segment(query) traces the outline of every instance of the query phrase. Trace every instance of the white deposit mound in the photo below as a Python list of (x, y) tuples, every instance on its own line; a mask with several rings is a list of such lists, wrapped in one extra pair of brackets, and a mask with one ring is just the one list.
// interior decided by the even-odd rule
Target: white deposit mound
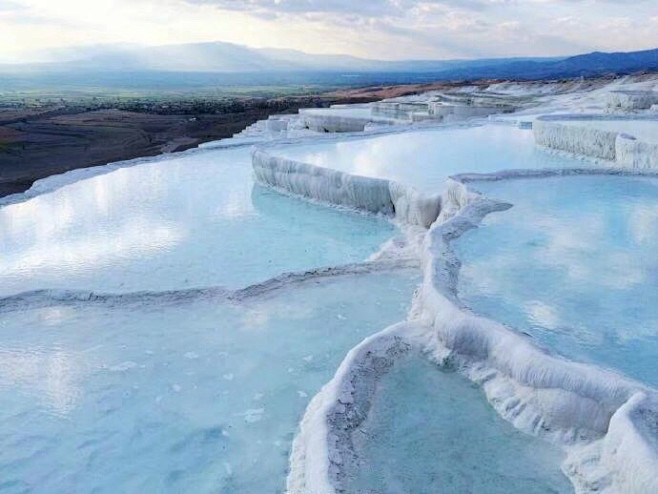
[[(291, 492), (342, 492), (345, 475), (343, 465), (353, 460), (351, 435), (365, 419), (379, 378), (392, 367), (400, 356), (415, 349), (441, 365), (455, 368), (482, 387), (490, 403), (506, 419), (519, 429), (561, 445), (568, 454), (564, 469), (579, 492), (654, 492), (658, 485), (655, 475), (658, 468), (656, 417), (658, 394), (655, 390), (617, 374), (588, 365), (567, 361), (537, 348), (527, 337), (493, 321), (475, 315), (462, 306), (455, 293), (459, 262), (450, 249), (450, 243), (468, 229), (476, 227), (488, 212), (505, 209), (508, 205), (471, 194), (468, 200), (452, 206), (458, 212), (448, 219), (435, 222), (427, 233), (421, 258), (424, 271), (424, 281), (416, 298), (409, 322), (392, 327), (366, 340), (349, 354), (334, 378), (310, 404), (293, 449), (288, 487)], [(449, 202), (452, 194), (448, 194), (444, 201)]]
[(572, 115), (553, 115), (541, 117), (534, 121), (533, 129), (537, 144), (559, 150), (609, 161), (615, 166), (634, 168), (658, 168), (658, 116), (641, 118), (623, 116), (613, 117), (605, 115)]
[[(655, 174), (656, 160), (655, 148), (657, 121), (649, 114), (612, 118), (603, 114), (612, 91), (655, 86), (656, 78), (621, 79), (611, 83), (589, 82), (562, 84), (498, 84), (489, 91), (502, 101), (513, 98), (526, 116), (511, 113), (506, 119), (512, 124), (532, 120), (537, 144), (582, 158), (581, 166), (561, 169), (505, 170), (478, 176), (469, 174), (469, 163), (463, 163), (463, 171), (433, 196), (420, 194), (406, 184), (380, 178), (359, 176), (278, 156), (276, 147), (296, 144), (294, 140), (255, 150), (253, 157), (254, 174), (261, 183), (314, 200), (395, 217), (396, 222), (429, 228), (410, 230), (423, 245), (417, 250), (425, 279), (416, 295), (409, 319), (363, 341), (348, 354), (331, 382), (313, 399), (307, 409), (290, 456), (289, 493), (346, 492), (354, 462), (359, 462), (352, 437), (367, 418), (379, 381), (403, 355), (415, 350), (438, 364), (456, 369), (481, 387), (494, 410), (519, 429), (561, 446), (568, 456), (562, 468), (578, 492), (658, 493), (658, 390), (613, 371), (564, 359), (536, 346), (529, 337), (495, 321), (476, 315), (463, 305), (456, 292), (460, 262), (451, 249), (451, 242), (471, 228), (476, 228), (487, 214), (512, 206), (479, 195), (467, 182), (480, 179), (503, 180), (532, 176), (538, 178), (558, 175), (609, 174)], [(441, 109), (436, 93), (376, 105), (377, 112), (413, 112), (422, 104)], [(601, 115), (582, 116), (577, 104), (579, 100), (601, 109)], [(542, 107), (548, 114), (567, 109), (571, 114), (542, 117)], [(466, 89), (479, 96), (491, 88)], [(644, 102), (631, 109), (650, 112)], [(400, 167), (414, 165), (414, 155)], [(627, 105), (613, 105), (615, 109), (627, 110)]]
[(411, 187), (390, 180), (364, 177), (300, 162), (274, 155), (266, 150), (258, 149), (252, 155), (254, 172), (259, 182), (307, 198), (335, 205), (358, 209), (377, 214), (394, 217), (404, 223), (429, 227), (438, 217), (440, 209), (440, 194), (429, 196), (423, 195)]

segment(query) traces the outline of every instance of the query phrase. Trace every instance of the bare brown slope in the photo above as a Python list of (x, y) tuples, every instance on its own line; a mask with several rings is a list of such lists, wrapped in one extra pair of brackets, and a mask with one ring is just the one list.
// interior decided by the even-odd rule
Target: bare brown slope
[(340, 102), (369, 101), (373, 99), (335, 96), (303, 97), (243, 100), (232, 102), (220, 102), (189, 103), (178, 101), (168, 104), (144, 102), (133, 102), (120, 108), (94, 108), (93, 104), (86, 107), (75, 102), (46, 105), (38, 110), (29, 106), (0, 108), (0, 196), (25, 191), (36, 179), (78, 168), (100, 165), (111, 162), (184, 150), (204, 142), (229, 137), (253, 123), (274, 113), (296, 112), (300, 107), (321, 106)]

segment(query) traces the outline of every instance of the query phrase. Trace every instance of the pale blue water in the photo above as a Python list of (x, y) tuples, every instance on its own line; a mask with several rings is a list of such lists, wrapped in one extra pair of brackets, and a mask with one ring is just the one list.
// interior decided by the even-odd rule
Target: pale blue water
[(572, 177), (473, 184), (487, 195), (515, 204), (509, 211), (488, 216), (481, 228), (467, 233), (453, 245), (463, 264), (460, 274), (459, 295), (474, 311), (529, 333), (540, 342), (571, 358), (614, 368), (654, 386), (658, 384), (658, 179), (612, 177)]
[(482, 126), (407, 132), (360, 139), (326, 142), (282, 147), (272, 151), (277, 155), (319, 166), (335, 169), (362, 176), (391, 179), (428, 193), (442, 192), (446, 178), (459, 173), (486, 173), (509, 169), (572, 167), (583, 167), (583, 162), (544, 151), (535, 147), (532, 131), (511, 126), (490, 124)]
[(569, 482), (559, 469), (564, 453), (542, 440), (523, 434), (497, 415), (486, 401), (481, 390), (458, 374), (444, 372), (422, 357), (412, 357), (395, 366), (382, 380), (367, 421), (355, 432), (357, 452), (363, 461), (355, 480), (348, 488), (348, 492), (361, 494), (486, 493), (546, 493), (573, 492)]
[(215, 149), (152, 162), (81, 181), (22, 203), (0, 208), (0, 295), (45, 288), (85, 289), (109, 292), (143, 290), (158, 290), (217, 285), (241, 287), (287, 272), (364, 260), (396, 231), (384, 220), (328, 208), (281, 195), (253, 184), (249, 147), (234, 149)]
[(331, 378), (347, 351), (367, 336), (405, 317), (419, 276), (415, 272), (342, 277), (307, 283), (239, 304), (225, 304), (208, 300), (155, 305), (57, 306), (0, 314), (0, 491), (9, 493), (28, 492), (60, 493), (83, 492), (172, 492), (273, 493), (283, 491), (291, 442), (309, 399)]

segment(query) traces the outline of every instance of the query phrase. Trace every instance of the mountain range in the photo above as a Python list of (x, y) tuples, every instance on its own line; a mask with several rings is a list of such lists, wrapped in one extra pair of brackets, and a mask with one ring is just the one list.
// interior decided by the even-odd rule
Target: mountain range
[(125, 74), (138, 74), (136, 80), (157, 80), (159, 76), (173, 80), (251, 80), (257, 81), (280, 80), (283, 84), (290, 78), (287, 74), (295, 74), (295, 80), (313, 82), (322, 74), (322, 81), (352, 76), (356, 81), (369, 83), (400, 81), (494, 79), (542, 79), (619, 74), (658, 70), (658, 49), (630, 52), (608, 53), (596, 52), (568, 57), (550, 58), (509, 58), (462, 60), (430, 60), (386, 61), (372, 60), (343, 55), (316, 55), (294, 50), (272, 49), (257, 49), (225, 42), (211, 42), (148, 47), (129, 45), (104, 45), (54, 50), (48, 54), (49, 63), (0, 65), (0, 77), (9, 82), (55, 75), (73, 80), (83, 77), (96, 78), (101, 82), (126, 79)]

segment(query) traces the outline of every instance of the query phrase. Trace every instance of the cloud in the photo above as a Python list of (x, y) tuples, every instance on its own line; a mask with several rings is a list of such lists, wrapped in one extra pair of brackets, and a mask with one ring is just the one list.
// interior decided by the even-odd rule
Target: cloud
[(341, 53), (376, 59), (422, 59), (515, 56), (556, 56), (596, 50), (607, 51), (630, 51), (658, 46), (657, 18), (654, 0), (300, 0), (0, 0), (0, 61), (27, 59), (33, 51), (41, 49), (104, 43), (134, 43), (152, 45), (207, 41), (226, 41), (250, 46), (297, 49), (313, 53)]
[(0, 14), (8, 12), (15, 12), (23, 10), (27, 8), (26, 6), (16, 2), (7, 0), (0, 0)]
[(426, 9), (438, 6), (480, 11), (489, 7), (512, 3), (517, 0), (366, 0), (359, 1), (348, 0), (185, 0), (188, 4), (205, 5), (211, 5), (221, 9), (247, 11), (245, 12), (279, 14), (289, 13), (300, 14), (313, 14), (317, 13), (372, 17), (404, 17), (411, 11), (415, 9)]
[(352, 15), (379, 16), (401, 11), (400, 4), (409, 2), (397, 2), (393, 0), (377, 0), (356, 2), (352, 0), (253, 0), (185, 0), (191, 4), (211, 5), (221, 9), (246, 11), (256, 13), (268, 12), (273, 14), (290, 13), (302, 14), (317, 13), (342, 13)]

